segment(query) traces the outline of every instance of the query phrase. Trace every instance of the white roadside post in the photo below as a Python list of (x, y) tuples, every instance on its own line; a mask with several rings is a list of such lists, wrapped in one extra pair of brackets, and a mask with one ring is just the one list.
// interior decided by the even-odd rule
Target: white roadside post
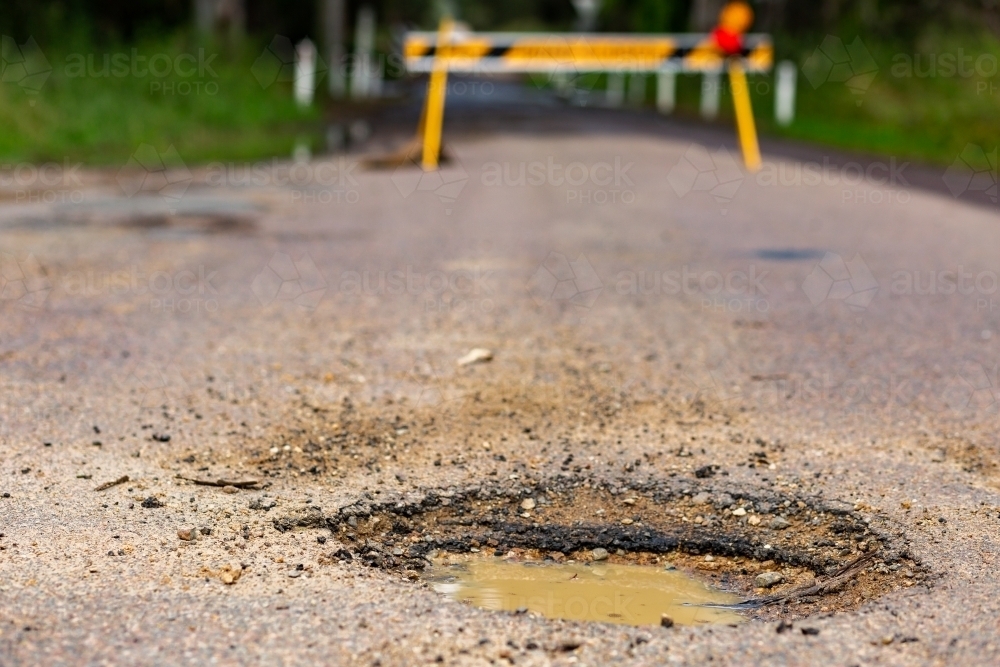
[(665, 114), (670, 114), (674, 111), (676, 103), (676, 68), (668, 64), (657, 73), (656, 96), (656, 104), (659, 112)]
[(776, 68), (775, 113), (775, 119), (779, 125), (788, 126), (794, 121), (795, 111), (795, 103), (797, 83), (797, 69), (794, 63), (786, 60), (779, 63)]
[(296, 47), (296, 55), (294, 85), (294, 97), (297, 104), (300, 108), (306, 108), (312, 105), (315, 88), (316, 64), (316, 46), (306, 37)]
[(721, 71), (706, 71), (703, 76), (701, 93), (700, 108), (701, 117), (707, 120), (713, 120), (717, 118), (719, 109), (720, 97)]
[(634, 72), (629, 76), (628, 89), (628, 98), (630, 106), (641, 106), (645, 103), (646, 83), (646, 75), (642, 72)]
[(612, 71), (607, 74), (606, 102), (609, 107), (621, 107), (624, 101), (625, 85), (625, 74), (621, 71)]

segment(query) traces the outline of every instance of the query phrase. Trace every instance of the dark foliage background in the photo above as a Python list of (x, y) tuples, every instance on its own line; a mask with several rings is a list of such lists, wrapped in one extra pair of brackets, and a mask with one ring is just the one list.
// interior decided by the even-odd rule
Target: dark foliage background
[[(835, 29), (850, 30), (895, 41), (915, 41), (925, 30), (987, 30), (1000, 35), (1000, 0), (757, 0), (758, 28), (804, 37)], [(69, 35), (85, 35), (94, 41), (129, 41), (191, 26), (193, 11), (193, 0), (3, 0), (0, 10), (0, 31), (21, 40), (30, 35), (47, 41)], [(576, 15), (569, 0), (453, 0), (459, 16), (478, 29), (521, 28), (569, 29)], [(604, 0), (598, 29), (612, 31), (679, 31), (687, 29), (692, 5), (703, 0)], [(253, 34), (285, 34), (294, 38), (317, 32), (318, 0), (245, 0), (248, 31)], [(374, 6), (382, 26), (400, 23), (429, 26), (434, 23), (435, 0), (347, 0), (349, 23), (362, 3)]]

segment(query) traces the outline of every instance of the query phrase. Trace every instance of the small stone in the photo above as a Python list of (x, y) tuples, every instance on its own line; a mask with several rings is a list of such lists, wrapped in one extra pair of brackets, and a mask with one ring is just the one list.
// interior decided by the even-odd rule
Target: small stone
[(272, 498), (266, 498), (262, 496), (251, 500), (249, 504), (249, 509), (256, 510), (268, 511), (276, 506), (277, 502)]
[(165, 506), (160, 500), (153, 496), (145, 498), (141, 503), (141, 507), (148, 509), (157, 508), (161, 508)]
[(222, 567), (219, 572), (219, 578), (225, 585), (231, 585), (237, 582), (240, 578), (242, 574), (242, 565), (233, 563), (235, 564), (228, 564)]
[(484, 348), (474, 348), (461, 358), (457, 360), (458, 366), (465, 366), (480, 363), (490, 362), (493, 358), (493, 352)]
[(692, 497), (692, 503), (697, 504), (705, 504), (710, 502), (711, 496), (706, 492), (700, 492)]
[(749, 525), (756, 526), (760, 524), (761, 520), (759, 516), (755, 515), (751, 515), (747, 520)]
[(630, 525), (634, 523), (633, 519), (627, 518), (620, 522), (624, 525)]
[(746, 516), (747, 512), (745, 508), (741, 507), (738, 508), (732, 511), (733, 516), (739, 517)]
[(932, 454), (930, 460), (933, 462), (944, 462), (946, 458), (946, 453), (944, 449), (936, 449)]
[(718, 509), (722, 509), (726, 508), (730, 506), (734, 503), (734, 499), (731, 495), (727, 493), (723, 493), (717, 497), (715, 501), (715, 505)]
[(222, 492), (228, 494), (235, 494), (239, 492), (239, 490), (236, 486), (228, 485), (221, 488)]
[(791, 525), (789, 521), (783, 517), (779, 516), (772, 519), (768, 524), (771, 529), (777, 530), (781, 530), (787, 528)]
[(709, 554), (705, 556), (704, 559), (707, 562), (712, 562), (716, 559), (710, 554)]
[(769, 588), (778, 584), (784, 581), (784, 576), (777, 572), (769, 571), (757, 575), (754, 580), (754, 585), (759, 588)]
[(177, 533), (179, 539), (185, 541), (191, 541), (195, 540), (196, 536), (196, 529), (192, 527), (185, 527), (178, 530)]
[(893, 643), (894, 639), (894, 635), (886, 635), (880, 638), (880, 640), (881, 644), (886, 645)]
[(668, 628), (673, 627), (674, 623), (673, 619), (666, 614), (661, 615), (660, 623), (661, 627)]
[(527, 511), (533, 510), (537, 505), (536, 501), (532, 498), (528, 498), (523, 500), (521, 504), (521, 508)]
[(605, 560), (609, 557), (609, 553), (606, 549), (602, 548), (596, 548), (592, 550), (592, 557), (594, 561), (601, 561)]
[(635, 497), (631, 497), (623, 500), (622, 502), (627, 505), (631, 505), (630, 506), (635, 504), (637, 500)]

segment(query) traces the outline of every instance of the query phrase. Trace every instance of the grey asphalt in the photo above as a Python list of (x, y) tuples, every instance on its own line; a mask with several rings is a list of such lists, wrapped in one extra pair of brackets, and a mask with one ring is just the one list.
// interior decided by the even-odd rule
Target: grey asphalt
[[(989, 202), (911, 183), (861, 180), (842, 154), (817, 181), (807, 162), (822, 162), (823, 151), (802, 149), (799, 162), (765, 142), (765, 171), (745, 175), (728, 132), (598, 110), (511, 124), (471, 111), (445, 135), (453, 160), (438, 177), (410, 169), (367, 171), (353, 157), (318, 159), (308, 168), (271, 163), (258, 182), (243, 182), (241, 166), (193, 166), (164, 180), (187, 185), (162, 192), (153, 173), (144, 191), (127, 198), (111, 170), (88, 171), (66, 187), (10, 186), (0, 196), (0, 318), (0, 664), (487, 664), (980, 665), (1000, 663), (997, 468), (1000, 218)], [(806, 621), (820, 634), (780, 633), (773, 622), (666, 630), (557, 621), (470, 609), (393, 573), (323, 558), (338, 546), (317, 529), (278, 533), (271, 519), (307, 503), (331, 509), (377, 491), (388, 495), (477, 484), (496, 460), (475, 441), (497, 438), (461, 421), (469, 402), (431, 406), (454, 421), (399, 458), (315, 475), (297, 463), (271, 467), (271, 512), (248, 509), (261, 492), (224, 493), (174, 477), (260, 476), (260, 461), (330, 431), (345, 397), (390, 421), (404, 396), (418, 405), (427, 391), (464, 396), (502, 386), (571, 395), (581, 374), (600, 377), (606, 391), (663, 415), (647, 437), (626, 411), (614, 425), (575, 447), (619, 461), (697, 441), (699, 461), (720, 463), (737, 478), (851, 504), (894, 535), (930, 573), (925, 582), (864, 601), (857, 610), (817, 614)], [(777, 468), (766, 482), (738, 466), (756, 437), (769, 445)], [(529, 433), (505, 433), (509, 465), (539, 453)], [(698, 400), (731, 419), (692, 423), (680, 417)], [(476, 346), (492, 349), (494, 361), (461, 370), (454, 361)], [(546, 418), (571, 439), (576, 417), (556, 409)], [(178, 528), (211, 527), (192, 544), (177, 539)], [(217, 574), (225, 566), (243, 569), (239, 582), (225, 586)], [(433, 465), (439, 454), (467, 457), (468, 465)], [(671, 459), (647, 465), (644, 474), (667, 476)], [(536, 475), (556, 474), (559, 462), (542, 456)], [(123, 475), (131, 481), (99, 493), (94, 487)], [(151, 496), (165, 507), (141, 506)]]

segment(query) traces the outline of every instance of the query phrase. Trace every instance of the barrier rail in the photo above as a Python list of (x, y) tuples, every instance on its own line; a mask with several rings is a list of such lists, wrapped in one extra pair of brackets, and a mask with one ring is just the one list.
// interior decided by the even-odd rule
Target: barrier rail
[(767, 72), (773, 65), (773, 47), (769, 34), (748, 34), (743, 36), (743, 45), (736, 57), (720, 52), (709, 34), (668, 34), (646, 35), (608, 34), (478, 33), (463, 31), (452, 31), (444, 48), (439, 34), (430, 32), (410, 32), (404, 37), (403, 56), (405, 65), (409, 72), (423, 73), (432, 72), (436, 62), (443, 62), (449, 71), (467, 73), (606, 72), (657, 72), (665, 69), (690, 73), (719, 72), (725, 69), (727, 61), (738, 60), (745, 72)]
[(437, 32), (410, 32), (403, 39), (403, 61), (410, 72), (430, 74), (427, 96), (419, 124), (416, 142), (422, 147), (422, 167), (429, 171), (437, 169), (440, 155), (448, 72), (477, 73), (660, 72), (670, 79), (677, 71), (699, 73), (717, 78), (722, 71), (728, 71), (734, 102), (737, 130), (745, 165), (750, 172), (760, 169), (761, 161), (746, 72), (768, 72), (773, 64), (773, 47), (769, 35), (745, 33), (753, 22), (753, 11), (744, 1), (728, 3), (720, 12), (719, 27), (709, 34), (624, 35), (620, 34), (482, 33), (456, 29), (452, 19), (443, 18)]

